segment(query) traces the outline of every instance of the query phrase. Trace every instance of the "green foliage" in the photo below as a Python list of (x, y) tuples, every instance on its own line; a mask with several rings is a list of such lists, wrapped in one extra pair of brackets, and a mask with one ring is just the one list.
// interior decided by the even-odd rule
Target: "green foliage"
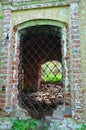
[(3, 16), (0, 16), (0, 19), (3, 19)]
[(42, 79), (47, 82), (53, 82), (62, 81), (62, 69), (61, 71), (62, 66), (60, 62), (54, 61), (49, 61), (44, 64), (42, 64)]
[(86, 124), (82, 124), (81, 128), (76, 128), (76, 130), (86, 130)]
[(62, 74), (59, 74), (55, 76), (55, 75), (51, 73), (42, 77), (44, 81), (45, 80), (47, 82), (53, 82), (62, 81)]
[(13, 124), (13, 130), (36, 130), (34, 129), (38, 126), (36, 125), (39, 125), (39, 121), (37, 119), (31, 120), (33, 119), (22, 120), (16, 119), (14, 119), (12, 120)]

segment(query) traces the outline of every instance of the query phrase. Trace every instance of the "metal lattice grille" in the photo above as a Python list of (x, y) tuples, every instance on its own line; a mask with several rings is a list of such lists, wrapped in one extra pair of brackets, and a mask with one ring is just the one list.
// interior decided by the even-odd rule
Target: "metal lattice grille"
[(62, 64), (61, 45), (61, 29), (54, 26), (50, 26), (46, 25), (47, 26), (39, 26), (31, 27), (25, 30), (22, 30), (21, 33), (20, 53), (19, 61), (19, 87), (20, 91), (19, 98), (23, 104), (27, 107), (32, 116), (34, 115), (33, 113), (35, 112), (35, 115), (39, 115), (40, 112), (43, 112), (42, 113), (48, 110), (52, 109), (56, 107), (58, 103), (63, 103), (63, 99), (62, 80)]

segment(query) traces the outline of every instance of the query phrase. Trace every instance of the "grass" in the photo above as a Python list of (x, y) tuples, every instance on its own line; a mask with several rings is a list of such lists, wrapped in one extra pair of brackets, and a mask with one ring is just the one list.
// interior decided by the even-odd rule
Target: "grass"
[(47, 82), (53, 82), (53, 83), (58, 81), (62, 81), (62, 74), (55, 75), (52, 73), (50, 73), (50, 74), (42, 76), (42, 79)]

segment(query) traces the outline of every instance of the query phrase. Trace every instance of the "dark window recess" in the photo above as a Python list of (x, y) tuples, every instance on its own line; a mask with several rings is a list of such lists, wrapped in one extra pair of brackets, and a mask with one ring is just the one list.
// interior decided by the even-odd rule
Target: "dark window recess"
[(56, 108), (58, 104), (63, 104), (64, 100), (63, 92), (62, 77), (62, 63), (61, 44), (61, 28), (54, 26), (43, 25), (41, 26), (36, 26), (30, 27), (20, 31), (21, 37), (21, 41), (19, 51), (20, 49), (19, 62), (19, 76), (18, 74), (19, 80), (19, 86), (18, 84), (19, 92), (19, 102), (20, 106), (26, 108), (33, 118), (34, 117), (40, 117), (40, 113), (42, 117), (46, 112), (48, 114), (50, 111), (52, 114), (53, 109), (55, 109)]

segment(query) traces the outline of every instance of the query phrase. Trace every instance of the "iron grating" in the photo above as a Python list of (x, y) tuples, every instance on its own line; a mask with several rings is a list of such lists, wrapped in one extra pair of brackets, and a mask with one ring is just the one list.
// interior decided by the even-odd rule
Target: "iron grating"
[(26, 107), (26, 108), (31, 115), (33, 118), (33, 116), (40, 117), (40, 114), (42, 114), (42, 117), (46, 112), (47, 114), (53, 111), (53, 109), (55, 109), (58, 104), (63, 104), (64, 100), (62, 84), (62, 62), (61, 43), (61, 28), (58, 28), (54, 26), (44, 25), (40, 25), (42, 26), (34, 26), (24, 30), (21, 30), (21, 40), (20, 47), (19, 66), (19, 86), (18, 84), (19, 90), (19, 98), (20, 104), (22, 107)]

